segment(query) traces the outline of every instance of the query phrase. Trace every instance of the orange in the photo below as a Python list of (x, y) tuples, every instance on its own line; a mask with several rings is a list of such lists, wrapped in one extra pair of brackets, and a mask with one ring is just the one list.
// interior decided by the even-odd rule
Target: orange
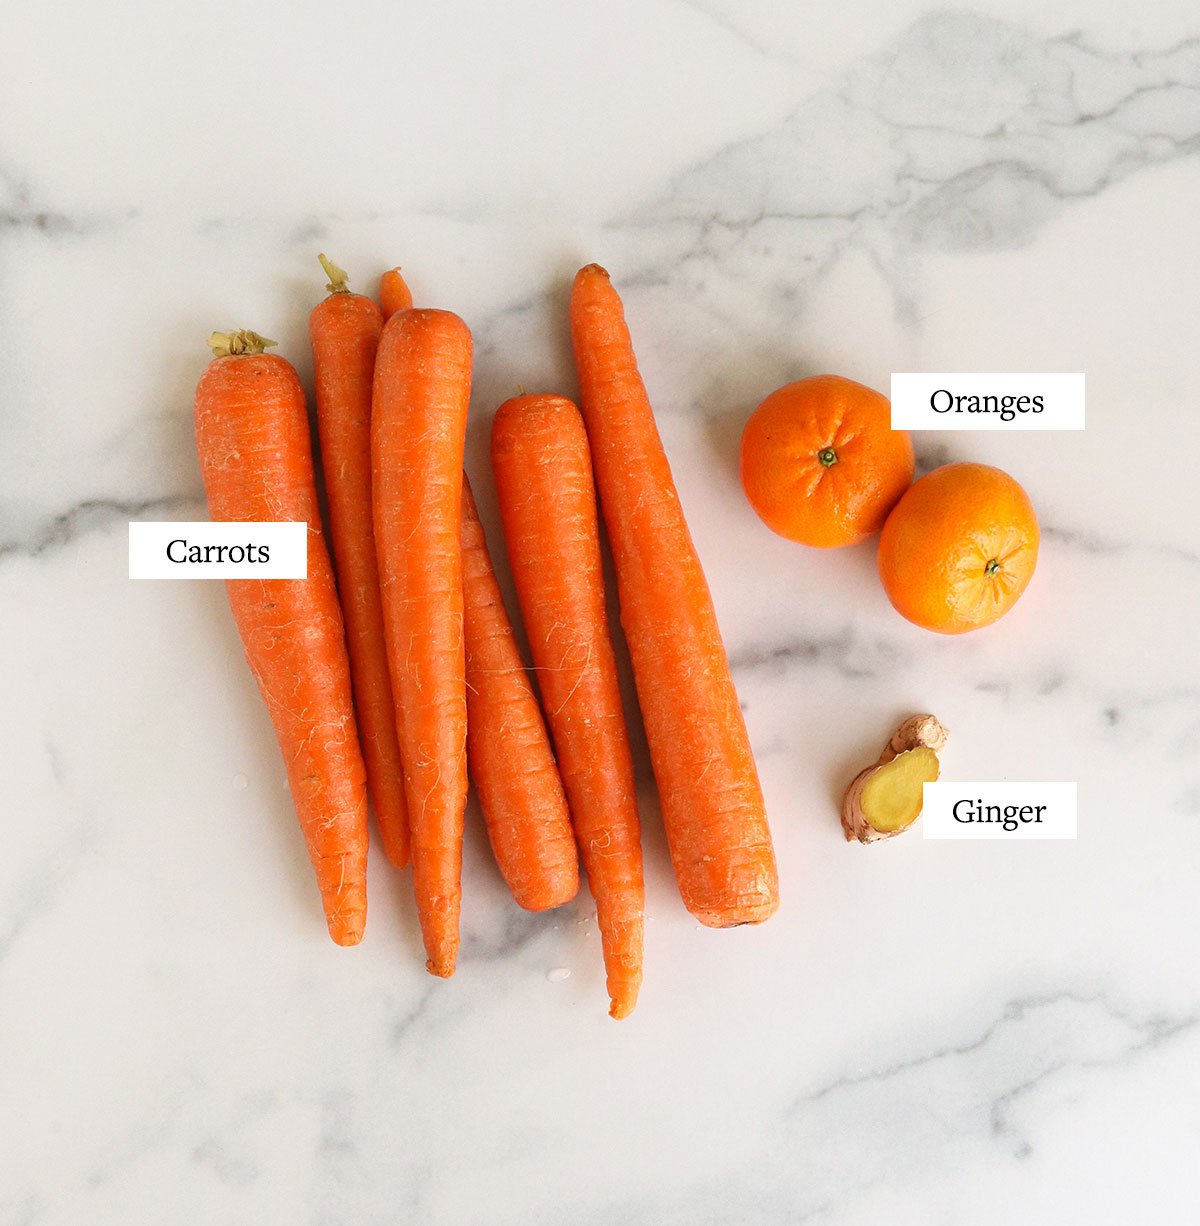
[(775, 532), (791, 540), (816, 547), (838, 547), (858, 542), (880, 531), (888, 513), (911, 483), (914, 469), (913, 448), (907, 432), (891, 429), (888, 398), (865, 386), (840, 376), (822, 375), (787, 384), (767, 397), (748, 419), (741, 438), (740, 473), (745, 494), (761, 519)]
[(1024, 591), (1036, 566), (1040, 534), (1035, 513), (1026, 492), (1013, 478), (997, 468), (977, 463), (956, 463), (936, 469), (913, 484), (888, 517), (879, 543), (878, 570), (890, 602), (906, 619), (924, 628), (946, 634), (960, 634), (992, 623), (1010, 609)]

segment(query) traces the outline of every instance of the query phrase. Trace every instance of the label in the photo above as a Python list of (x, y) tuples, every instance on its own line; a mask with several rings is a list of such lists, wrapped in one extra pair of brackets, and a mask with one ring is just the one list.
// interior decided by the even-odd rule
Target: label
[(129, 522), (129, 579), (302, 579), (307, 577), (307, 522), (237, 522), (175, 521), (171, 522)]
[(924, 783), (924, 801), (921, 819), (924, 839), (1073, 840), (1077, 838), (1077, 784), (1072, 782), (988, 782), (960, 783), (940, 781)]
[(891, 377), (891, 424), (893, 429), (922, 430), (1083, 430), (1085, 426), (1085, 376), (1081, 373), (919, 373), (893, 373)]

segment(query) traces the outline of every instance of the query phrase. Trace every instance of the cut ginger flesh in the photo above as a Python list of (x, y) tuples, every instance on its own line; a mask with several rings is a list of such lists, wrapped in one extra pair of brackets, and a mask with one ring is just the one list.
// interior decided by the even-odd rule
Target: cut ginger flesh
[(937, 780), (939, 773), (938, 757), (932, 749), (922, 746), (905, 752), (877, 768), (863, 787), (859, 802), (860, 811), (871, 827), (880, 832), (889, 833), (905, 829), (920, 815), (923, 802), (923, 783)]

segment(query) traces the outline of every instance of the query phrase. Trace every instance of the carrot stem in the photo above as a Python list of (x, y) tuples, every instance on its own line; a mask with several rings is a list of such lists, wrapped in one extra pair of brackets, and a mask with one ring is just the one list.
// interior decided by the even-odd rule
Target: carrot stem
[(327, 290), (332, 294), (348, 293), (348, 273), (328, 259), (323, 253), (319, 253), (317, 257), (328, 278)]
[(237, 330), (230, 332), (212, 332), (206, 342), (216, 357), (230, 356), (257, 355), (263, 353), (267, 348), (276, 346), (278, 342), (263, 337), (255, 332), (247, 330)]

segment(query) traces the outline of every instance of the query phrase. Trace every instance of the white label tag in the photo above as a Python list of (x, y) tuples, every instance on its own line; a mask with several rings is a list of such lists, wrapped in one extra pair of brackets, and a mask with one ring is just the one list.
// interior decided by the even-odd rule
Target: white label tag
[(940, 781), (923, 784), (924, 801), (921, 819), (923, 838), (930, 839), (1073, 840), (1077, 838), (1077, 784), (1072, 782), (989, 782), (957, 783)]
[(924, 372), (891, 374), (891, 424), (893, 429), (922, 430), (1083, 430), (1085, 426), (1085, 376), (1081, 373), (948, 373)]
[(175, 521), (171, 522), (129, 522), (129, 579), (306, 579), (308, 527), (306, 522), (239, 522)]

